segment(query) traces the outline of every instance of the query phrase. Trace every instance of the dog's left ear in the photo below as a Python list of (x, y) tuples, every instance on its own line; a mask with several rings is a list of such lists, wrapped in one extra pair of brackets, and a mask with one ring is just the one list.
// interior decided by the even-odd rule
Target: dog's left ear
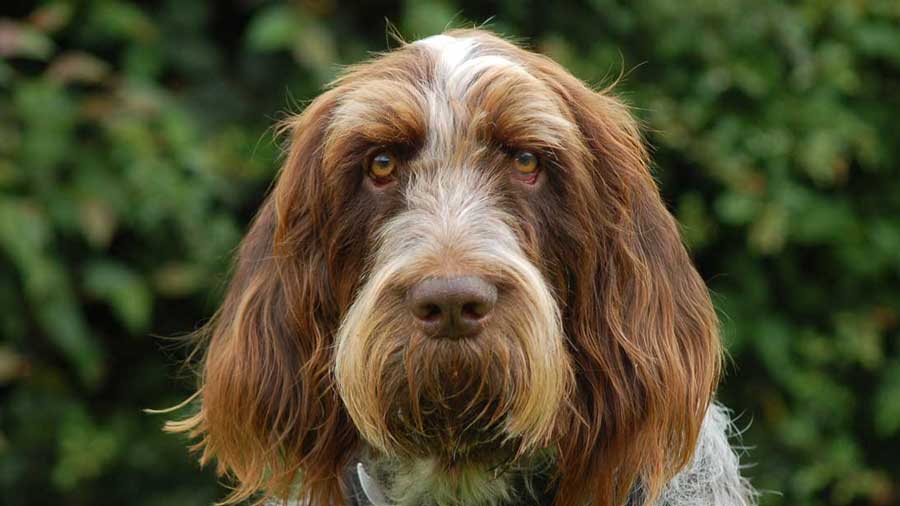
[(706, 287), (695, 269), (682, 242), (676, 221), (666, 208), (649, 169), (648, 157), (636, 123), (625, 106), (606, 92), (595, 92), (547, 59), (536, 64), (568, 108), (583, 137), (582, 169), (573, 175), (582, 211), (573, 213), (581, 231), (573, 239), (572, 258), (564, 259), (568, 289), (564, 318), (576, 369), (577, 387), (572, 403), (572, 414), (559, 442), (560, 480), (556, 506), (622, 505), (636, 488), (641, 494), (637, 504), (652, 504), (665, 484), (690, 460), (707, 409), (719, 378), (721, 355), (717, 318)]
[(271, 194), (265, 201), (239, 249), (231, 281), (221, 308), (200, 334), (205, 351), (197, 397), (199, 410), (192, 417), (167, 424), (168, 431), (187, 433), (201, 440), (194, 448), (202, 450), (201, 463), (217, 461), (219, 473), (234, 477), (235, 487), (224, 503), (237, 503), (261, 493), (276, 500), (300, 496), (301, 504), (344, 504), (341, 474), (356, 444), (356, 434), (334, 387), (332, 375), (333, 335), (340, 319), (336, 299), (342, 291), (328, 262), (336, 256), (329, 253), (330, 228), (327, 220), (335, 206), (328, 197), (321, 149), (335, 99), (334, 90), (321, 96), (285, 127), (291, 136), (290, 151)]

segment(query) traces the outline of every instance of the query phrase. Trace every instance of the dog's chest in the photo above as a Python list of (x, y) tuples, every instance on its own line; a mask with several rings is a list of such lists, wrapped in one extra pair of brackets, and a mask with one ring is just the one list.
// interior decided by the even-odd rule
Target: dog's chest
[[(498, 477), (492, 478), (490, 482), (468, 484), (459, 486), (468, 497), (450, 497), (447, 490), (441, 490), (439, 485), (433, 485), (435, 490), (429, 490), (427, 479), (415, 476), (393, 476), (389, 480), (403, 484), (398, 487), (377, 478), (377, 473), (367, 471), (367, 467), (360, 462), (346, 469), (345, 482), (350, 493), (350, 506), (445, 506), (451, 504), (470, 506), (551, 506), (553, 502), (553, 492), (546, 477), (539, 475), (526, 477), (514, 472)], [(417, 490), (411, 494), (397, 494), (397, 488)]]

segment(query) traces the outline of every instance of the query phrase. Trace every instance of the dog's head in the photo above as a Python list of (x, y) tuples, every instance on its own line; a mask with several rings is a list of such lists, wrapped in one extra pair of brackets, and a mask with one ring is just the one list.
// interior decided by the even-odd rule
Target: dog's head
[(482, 31), (455, 31), (411, 44), (353, 68), (288, 124), (290, 149), (276, 185), (245, 238), (225, 302), (209, 327), (198, 414), (172, 426), (202, 436), (203, 460), (213, 459), (237, 480), (236, 501), (262, 489), (279, 498), (298, 493), (317, 505), (341, 501), (340, 472), (363, 447), (398, 458), (432, 458), (450, 469), (472, 462), (506, 462), (543, 450), (554, 456), (558, 506), (619, 505), (637, 482), (649, 500), (688, 461), (718, 376), (720, 355), (716, 319), (705, 286), (694, 270), (648, 169), (648, 159), (637, 128), (626, 107), (606, 92), (595, 93), (552, 61)]

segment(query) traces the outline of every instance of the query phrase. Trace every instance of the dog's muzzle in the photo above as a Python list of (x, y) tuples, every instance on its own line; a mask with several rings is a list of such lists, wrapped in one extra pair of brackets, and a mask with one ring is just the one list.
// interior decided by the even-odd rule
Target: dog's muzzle
[(405, 190), (406, 208), (381, 226), (371, 267), (338, 332), (334, 368), (338, 389), (352, 419), (367, 443), (384, 452), (423, 455), (437, 453), (451, 460), (480, 454), (496, 456), (500, 447), (508, 447), (510, 455), (545, 444), (553, 432), (556, 415), (568, 392), (572, 377), (563, 341), (558, 305), (542, 273), (525, 253), (516, 230), (516, 218), (499, 208), (490, 191), (490, 183), (476, 172), (461, 170), (453, 174), (437, 171), (418, 175)]

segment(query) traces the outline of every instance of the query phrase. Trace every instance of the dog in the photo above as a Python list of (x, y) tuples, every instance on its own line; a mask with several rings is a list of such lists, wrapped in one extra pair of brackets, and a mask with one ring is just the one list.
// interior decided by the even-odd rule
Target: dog
[(741, 475), (727, 409), (712, 400), (723, 363), (717, 318), (704, 282), (695, 270), (649, 170), (649, 157), (635, 119), (609, 89), (595, 92), (551, 60), (484, 30), (454, 30), (411, 43), (350, 68), (302, 112), (283, 123), (290, 144), (278, 179), (242, 243), (224, 303), (202, 333), (203, 362), (193, 415), (168, 423), (168, 430), (193, 435), (202, 463), (212, 462), (235, 483), (227, 503), (253, 498), (278, 504), (405, 506), (489, 506), (539, 504), (559, 506), (745, 506), (754, 503), (754, 491)]

